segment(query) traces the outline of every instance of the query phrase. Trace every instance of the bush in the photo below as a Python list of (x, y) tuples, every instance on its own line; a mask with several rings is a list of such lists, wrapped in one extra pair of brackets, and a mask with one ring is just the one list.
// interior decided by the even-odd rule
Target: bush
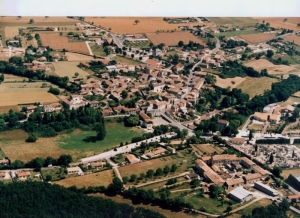
[(37, 138), (34, 134), (29, 134), (29, 136), (26, 141), (27, 142), (36, 142)]
[(55, 87), (50, 86), (49, 92), (55, 95), (59, 95), (60, 94), (60, 90), (57, 88), (53, 88)]

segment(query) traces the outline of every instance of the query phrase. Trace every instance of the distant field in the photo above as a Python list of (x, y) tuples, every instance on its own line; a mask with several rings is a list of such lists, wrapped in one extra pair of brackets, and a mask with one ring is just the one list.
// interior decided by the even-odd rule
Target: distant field
[(105, 186), (107, 187), (111, 182), (112, 184), (113, 176), (112, 170), (108, 170), (83, 176), (78, 176), (65, 179), (55, 182), (53, 183), (66, 187), (75, 186), (79, 188), (87, 187), (92, 186)]
[(75, 78), (71, 78), (74, 76), (75, 72), (78, 72), (79, 74), (80, 75), (76, 78), (82, 78), (86, 79), (86, 77), (90, 75), (89, 73), (78, 67), (76, 66), (81, 62), (67, 62), (63, 61), (65, 62), (52, 62), (52, 64), (55, 70), (55, 74), (56, 74), (61, 77), (68, 76), (70, 80), (73, 80)]
[(47, 23), (51, 23), (49, 25), (52, 23), (66, 23), (71, 24), (69, 23), (74, 23), (78, 22), (78, 20), (72, 19), (65, 17), (60, 17), (56, 16), (52, 17), (50, 16), (47, 18), (43, 17), (29, 16), (22, 16), (22, 18), (18, 18), (17, 16), (13, 17), (14, 16), (9, 16), (5, 17), (0, 17), (0, 23), (4, 24), (9, 23), (29, 23), (30, 19), (34, 19), (34, 23), (30, 25), (32, 25), (32, 26), (36, 25), (36, 23), (43, 23), (43, 25), (47, 25)]
[(274, 78), (265, 77), (255, 78), (251, 77), (247, 77), (246, 80), (241, 83), (237, 88), (241, 88), (244, 93), (249, 94), (250, 98), (252, 98), (256, 95), (258, 95), (263, 94), (265, 90), (270, 90), (271, 88), (272, 83), (278, 82), (278, 80)]
[(40, 35), (43, 46), (48, 46), (55, 50), (61, 50), (65, 49), (68, 51), (73, 52), (77, 52), (85, 54), (90, 54), (89, 50), (85, 42), (69, 42), (67, 37), (65, 36), (60, 36), (57, 34), (43, 34), (41, 33)]
[(264, 17), (260, 18), (253, 18), (256, 19), (261, 24), (264, 19), (265, 23), (269, 22), (271, 27), (277, 28), (281, 28), (290, 29), (296, 31), (296, 30), (300, 30), (300, 27), (297, 27), (297, 24), (300, 23), (300, 19), (298, 16), (297, 18), (293, 17), (287, 17), (287, 21), (286, 22), (282, 21), (286, 18), (282, 17), (269, 17), (267, 18)]
[(14, 36), (19, 35), (19, 27), (14, 27), (6, 26), (8, 27), (4, 27), (5, 35), (6, 39), (12, 39)]
[(251, 34), (243, 35), (239, 35), (239, 37), (249, 42), (250, 43), (254, 44), (264, 42), (272, 39), (276, 37), (275, 36), (270, 34), (264, 33), (259, 33), (255, 34)]
[(132, 65), (137, 65), (135, 66), (142, 64), (143, 64), (143, 63), (136, 60), (132, 60), (134, 59), (124, 57), (117, 55), (118, 56), (114, 56), (112, 59), (117, 61), (117, 63), (122, 63)]
[(223, 32), (215, 34), (213, 35), (218, 36), (223, 36), (227, 37), (238, 36), (242, 35), (253, 34), (260, 33), (259, 31), (253, 30), (240, 30), (242, 31), (237, 31)]
[[(111, 28), (111, 32), (118, 34), (123, 34), (144, 33), (148, 33), (155, 32), (159, 30), (169, 31), (174, 30), (180, 31), (179, 27), (178, 29), (178, 24), (168, 24), (167, 22), (163, 21), (163, 17), (85, 17), (85, 21), (90, 22), (94, 22), (95, 25), (103, 27), (107, 29)], [(135, 19), (141, 21), (137, 24), (134, 23)]]
[(8, 106), (0, 106), (0, 114), (7, 113), (8, 113), (11, 108), (13, 111), (19, 111), (22, 109), (17, 105), (10, 105)]
[(248, 26), (256, 26), (254, 25), (258, 22), (256, 20), (250, 17), (212, 17), (208, 19), (217, 24), (217, 26), (218, 26), (226, 24), (231, 24), (235, 26), (243, 27)]
[(300, 74), (300, 70), (297, 69), (290, 66), (284, 65), (275, 65), (267, 60), (265, 59), (261, 59), (257, 60), (252, 60), (246, 63), (243, 64), (248, 67), (252, 67), (256, 70), (260, 72), (263, 69), (267, 69), (269, 74), (273, 75), (290, 74), (294, 74), (298, 75)]
[[(12, 105), (14, 107), (19, 104), (26, 104), (38, 102), (45, 103), (49, 103), (58, 102), (59, 100), (57, 97), (52, 94), (48, 92), (49, 88), (41, 88), (43, 82), (27, 83), (18, 82), (14, 83), (2, 83), (0, 86), (0, 93), (1, 91), (0, 100), (0, 106), (8, 106)], [(52, 84), (48, 83), (47, 83), (49, 87)]]
[(246, 80), (246, 78), (238, 77), (233, 78), (229, 78), (223, 79), (218, 76), (216, 76), (217, 80), (216, 85), (223, 88), (226, 88), (230, 86), (232, 88), (230, 89), (235, 88), (241, 84), (242, 82)]
[(21, 82), (25, 79), (27, 82), (28, 78), (19, 76), (17, 76), (10, 74), (5, 74), (4, 82), (14, 82), (16, 81)]
[(179, 41), (183, 41), (186, 44), (190, 42), (188, 41), (192, 41), (198, 43), (202, 45), (205, 45), (205, 43), (201, 40), (189, 32), (175, 32), (171, 33), (149, 33), (147, 34), (147, 38), (155, 45), (162, 43), (169, 46), (177, 46)]
[(300, 46), (300, 36), (297, 36), (293, 34), (294, 35), (287, 35), (283, 37), (284, 39), (290, 42), (294, 42), (296, 45)]

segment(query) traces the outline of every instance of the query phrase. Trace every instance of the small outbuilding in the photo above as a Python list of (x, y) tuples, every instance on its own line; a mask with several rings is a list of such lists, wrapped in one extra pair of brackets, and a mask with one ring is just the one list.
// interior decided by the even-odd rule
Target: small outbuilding
[(245, 202), (249, 201), (253, 198), (253, 194), (246, 190), (242, 187), (239, 187), (235, 189), (230, 192), (229, 193), (229, 197), (235, 201), (240, 202)]

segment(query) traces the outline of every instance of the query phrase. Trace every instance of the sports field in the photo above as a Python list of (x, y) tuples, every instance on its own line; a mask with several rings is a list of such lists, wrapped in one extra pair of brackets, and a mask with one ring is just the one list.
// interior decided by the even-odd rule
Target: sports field
[(271, 34), (263, 33), (255, 33), (257, 34), (252, 34), (240, 35), (239, 37), (243, 39), (252, 44), (261, 43), (261, 42), (265, 42), (274, 38), (275, 38), (275, 35)]
[(228, 87), (235, 88), (240, 85), (243, 81), (245, 81), (246, 78), (240, 77), (229, 78), (223, 79), (218, 76), (216, 76), (217, 80), (216, 85), (222, 88), (226, 88)]
[(54, 73), (61, 77), (68, 76), (70, 80), (71, 80), (75, 79), (71, 77), (74, 77), (75, 72), (78, 72), (79, 74), (80, 75), (76, 78), (82, 78), (86, 79), (90, 74), (82, 69), (76, 66), (81, 62), (75, 61), (71, 62), (67, 62), (63, 61), (65, 62), (52, 62), (52, 64), (55, 70)]
[[(95, 25), (103, 27), (107, 29), (108, 29), (110, 28), (113, 33), (120, 34), (147, 33), (149, 33), (159, 31), (159, 30), (168, 31), (174, 30), (179, 31), (178, 24), (168, 24), (167, 22), (163, 21), (163, 17), (85, 17), (85, 21), (90, 22), (94, 22)], [(135, 24), (134, 20), (139, 20), (139, 24)]]
[[(14, 83), (2, 83), (0, 86), (0, 106), (14, 106), (20, 104), (28, 104), (38, 102), (45, 103), (49, 103), (58, 102), (59, 100), (57, 97), (52, 94), (48, 92), (49, 88), (41, 88), (43, 82), (29, 83), (25, 83), (18, 82)], [(49, 86), (52, 85), (49, 83), (45, 83)]]
[(278, 80), (274, 78), (265, 77), (255, 78), (251, 77), (247, 77), (246, 80), (241, 83), (237, 88), (242, 89), (243, 92), (247, 94), (249, 94), (250, 98), (252, 98), (256, 95), (258, 95), (263, 94), (265, 90), (270, 90), (272, 84), (278, 82)]
[(276, 75), (289, 74), (293, 74), (300, 75), (300, 70), (297, 69), (293, 67), (285, 65), (275, 65), (267, 60), (265, 59), (261, 59), (257, 60), (252, 60), (244, 64), (244, 65), (248, 67), (252, 67), (256, 70), (260, 72), (263, 69), (267, 69), (269, 74)]
[(112, 183), (113, 178), (113, 174), (112, 170), (105, 170), (105, 171), (94, 173), (88, 175), (72, 177), (55, 182), (53, 183), (66, 187), (75, 186), (79, 188), (87, 187), (92, 186), (107, 186)]
[(185, 45), (186, 44), (188, 44), (190, 40), (191, 41), (198, 43), (202, 45), (205, 45), (205, 43), (200, 39), (195, 36), (189, 32), (175, 32), (171, 33), (149, 33), (147, 34), (147, 38), (155, 45), (162, 43), (169, 46), (177, 46), (179, 41), (183, 41)]

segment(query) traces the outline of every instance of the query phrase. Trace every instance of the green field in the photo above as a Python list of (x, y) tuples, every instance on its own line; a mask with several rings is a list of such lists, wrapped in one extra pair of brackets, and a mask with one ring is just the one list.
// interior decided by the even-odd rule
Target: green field
[(138, 65), (142, 64), (141, 62), (134, 60), (133, 59), (120, 56), (116, 56), (112, 58), (119, 63), (123, 63), (131, 65)]
[(130, 142), (133, 137), (139, 136), (142, 134), (142, 130), (132, 128), (124, 127), (123, 123), (106, 123), (106, 129), (107, 133), (105, 139), (102, 141), (98, 141), (95, 139), (97, 134), (93, 131), (85, 131), (73, 132), (69, 134), (61, 136), (55, 143), (62, 149), (67, 150), (78, 150), (83, 152), (87, 151), (91, 151), (99, 153), (111, 148), (120, 146), (120, 142)]
[(255, 25), (257, 22), (258, 21), (253, 18), (249, 17), (212, 17), (208, 19), (217, 24), (217, 26), (218, 26), (226, 24), (232, 24), (232, 25), (241, 27), (246, 26), (255, 26)]
[(240, 30), (242, 31), (237, 31), (223, 32), (215, 34), (213, 35), (218, 36), (222, 36), (229, 37), (242, 35), (253, 34), (261, 33), (261, 32), (254, 30)]
[(103, 47), (100, 45), (95, 44), (93, 45), (90, 44), (90, 47), (94, 55), (99, 56), (106, 56), (106, 52), (105, 54)]
[(259, 201), (254, 203), (243, 209), (235, 213), (242, 215), (249, 215), (251, 214), (253, 209), (259, 207), (265, 207), (271, 204), (272, 202), (271, 200), (267, 199), (263, 199)]
[(124, 44), (124, 46), (134, 48), (150, 48), (150, 41), (142, 41), (140, 42), (128, 42)]

